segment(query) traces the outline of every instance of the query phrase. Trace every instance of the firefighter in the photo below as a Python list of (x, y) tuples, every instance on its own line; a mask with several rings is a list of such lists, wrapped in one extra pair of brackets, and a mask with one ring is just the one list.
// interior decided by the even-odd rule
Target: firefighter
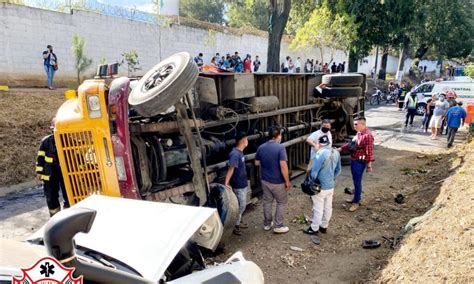
[[(50, 134), (42, 139), (39, 149), (36, 165), (36, 179), (43, 181), (43, 187), (46, 200), (50, 215), (52, 216), (61, 210), (59, 199), (59, 190), (61, 190), (64, 201), (64, 208), (68, 208), (69, 204), (60, 167), (54, 138), (54, 134)], [(51, 122), (50, 129), (53, 130), (55, 126), (55, 118)]]

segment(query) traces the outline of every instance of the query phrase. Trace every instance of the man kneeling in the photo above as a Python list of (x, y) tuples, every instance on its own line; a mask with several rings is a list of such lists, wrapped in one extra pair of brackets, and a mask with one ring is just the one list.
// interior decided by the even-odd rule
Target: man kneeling
[(313, 202), (313, 215), (312, 224), (307, 229), (303, 230), (304, 233), (312, 235), (317, 234), (319, 230), (322, 233), (326, 233), (332, 213), (332, 200), (335, 184), (335, 178), (341, 174), (341, 163), (339, 151), (331, 148), (329, 140), (327, 136), (321, 136), (318, 141), (317, 146), (318, 151), (313, 158), (313, 163), (310, 175), (311, 180), (316, 183), (320, 184), (321, 191), (311, 197)]

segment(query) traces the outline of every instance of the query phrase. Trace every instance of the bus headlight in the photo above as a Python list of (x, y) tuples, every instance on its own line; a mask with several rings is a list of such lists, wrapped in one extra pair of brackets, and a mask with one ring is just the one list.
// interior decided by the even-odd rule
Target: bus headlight
[(88, 96), (87, 97), (87, 102), (89, 114), (90, 119), (91, 118), (97, 118), (101, 117), (101, 113), (100, 100), (98, 95), (90, 95)]

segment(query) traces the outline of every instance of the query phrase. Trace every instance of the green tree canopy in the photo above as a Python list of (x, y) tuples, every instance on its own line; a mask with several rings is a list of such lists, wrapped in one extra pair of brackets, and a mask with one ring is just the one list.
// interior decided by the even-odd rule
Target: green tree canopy
[(180, 0), (179, 7), (179, 12), (181, 16), (188, 17), (204, 21), (221, 24), (225, 22), (224, 16), (225, 4), (225, 0)]
[(304, 26), (304, 25), (310, 18), (313, 12), (318, 6), (319, 0), (300, 0), (298, 1), (293, 1), (292, 6), (289, 17), (286, 27), (286, 33), (290, 35), (295, 35), (298, 29)]
[(331, 11), (327, 2), (315, 10), (311, 14), (309, 19), (296, 31), (296, 35), (289, 48), (295, 49), (306, 48), (312, 46), (316, 46), (320, 48), (321, 52), (321, 61), (324, 61), (322, 47), (327, 47), (331, 48), (332, 52), (330, 61), (332, 61), (335, 50), (339, 49), (344, 51), (349, 50), (357, 35), (356, 31), (358, 27), (353, 18), (346, 14), (338, 14)]
[(229, 1), (227, 14), (229, 26), (238, 28), (243, 27), (253, 27), (262, 30), (267, 31), (269, 23), (268, 14), (268, 0), (244, 0), (242, 1)]

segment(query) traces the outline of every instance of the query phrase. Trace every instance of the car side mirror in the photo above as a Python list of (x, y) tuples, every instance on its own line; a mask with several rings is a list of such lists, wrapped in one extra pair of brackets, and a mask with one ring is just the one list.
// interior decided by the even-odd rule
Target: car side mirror
[(67, 210), (61, 211), (53, 216), (48, 222), (45, 227), (44, 234), (44, 241), (48, 254), (56, 258), (57, 260), (62, 261), (72, 258), (75, 254), (75, 248), (73, 239), (76, 234), (80, 232), (87, 233), (90, 231), (96, 215), (96, 211), (91, 209), (73, 207)]

